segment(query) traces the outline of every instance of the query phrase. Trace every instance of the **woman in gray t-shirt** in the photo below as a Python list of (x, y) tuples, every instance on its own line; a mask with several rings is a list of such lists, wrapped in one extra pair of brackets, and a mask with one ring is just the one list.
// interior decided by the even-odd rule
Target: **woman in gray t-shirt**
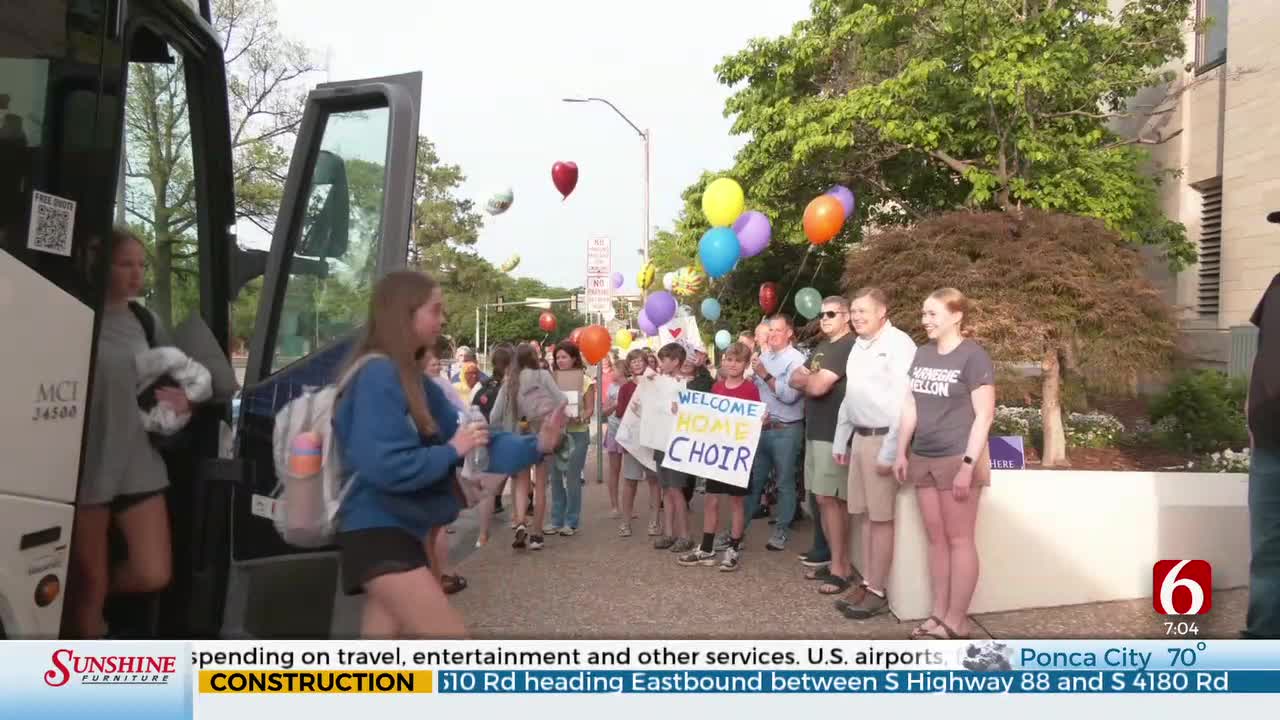
[[(72, 632), (81, 638), (100, 638), (107, 632), (103, 612), (108, 593), (149, 593), (165, 588), (171, 575), (171, 542), (164, 490), (169, 486), (165, 463), (143, 426), (138, 404), (135, 357), (149, 348), (145, 330), (128, 302), (142, 293), (146, 254), (140, 239), (124, 230), (113, 231), (108, 280), (97, 345), (91, 403), (86, 431), (86, 454), (77, 500), (71, 577), (67, 600)], [(109, 527), (114, 523), (120, 530), (127, 545), (127, 561), (113, 569), (109, 564)], [(170, 404), (180, 414), (190, 413), (191, 403), (178, 388), (158, 388), (155, 399)], [(159, 324), (155, 324), (159, 345), (168, 343)]]
[(909, 374), (909, 391), (903, 407), (894, 473), (900, 482), (914, 485), (929, 545), (928, 559), (932, 581), (932, 615), (912, 633), (912, 638), (963, 639), (969, 634), (968, 609), (978, 578), (978, 561), (974, 529), (981, 488), (991, 482), (986, 440), (995, 414), (994, 366), (989, 355), (979, 344), (962, 336), (961, 327), (969, 303), (960, 291), (950, 288), (935, 291), (923, 304), (922, 321), (931, 342), (917, 349)]

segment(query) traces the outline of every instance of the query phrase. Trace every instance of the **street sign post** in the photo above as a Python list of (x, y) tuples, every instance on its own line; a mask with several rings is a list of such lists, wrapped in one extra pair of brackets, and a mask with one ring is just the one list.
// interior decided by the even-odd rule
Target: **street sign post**
[[(585, 288), (585, 311), (588, 316), (599, 316), (602, 320), (612, 308), (611, 243), (607, 236), (599, 235), (590, 238), (588, 242), (586, 283)], [(597, 483), (603, 478), (603, 438), (602, 397), (603, 385), (602, 362), (596, 365), (595, 404), (596, 447), (597, 459)]]
[(586, 283), (585, 287), (586, 313), (604, 315), (610, 307), (612, 297), (610, 239), (606, 236), (592, 236), (588, 242)]

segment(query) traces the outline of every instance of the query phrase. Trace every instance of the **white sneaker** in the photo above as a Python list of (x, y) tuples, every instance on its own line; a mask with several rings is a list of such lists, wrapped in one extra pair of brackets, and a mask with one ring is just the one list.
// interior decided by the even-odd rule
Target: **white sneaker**
[(557, 535), (560, 529), (556, 527), (549, 524), (543, 524), (542, 531), (543, 535)]
[(567, 526), (559, 529), (559, 535), (567, 537), (574, 536), (577, 531), (573, 528)]

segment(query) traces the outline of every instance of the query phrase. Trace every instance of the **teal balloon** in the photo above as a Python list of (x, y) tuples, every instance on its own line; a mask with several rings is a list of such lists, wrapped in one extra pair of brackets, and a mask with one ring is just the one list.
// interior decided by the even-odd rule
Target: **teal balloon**
[(822, 297), (818, 291), (811, 287), (806, 287), (798, 291), (795, 297), (795, 305), (800, 314), (810, 320), (814, 319), (820, 313), (822, 302)]
[(717, 331), (715, 338), (716, 346), (722, 351), (728, 348), (732, 340), (730, 333), (726, 330), (721, 330)]
[(709, 278), (715, 279), (723, 276), (732, 270), (740, 256), (741, 249), (736, 233), (729, 227), (715, 227), (706, 232), (699, 243), (699, 256), (703, 267)]
[(720, 303), (714, 298), (707, 298), (702, 301), (700, 309), (702, 316), (707, 320), (711, 322), (716, 322), (720, 318), (722, 309)]

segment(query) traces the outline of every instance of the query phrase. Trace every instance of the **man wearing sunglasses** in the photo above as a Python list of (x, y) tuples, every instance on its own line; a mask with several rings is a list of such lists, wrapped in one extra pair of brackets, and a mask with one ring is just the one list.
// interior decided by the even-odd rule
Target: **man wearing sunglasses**
[[(853, 346), (854, 337), (850, 330), (849, 302), (841, 295), (824, 298), (819, 318), (824, 339), (815, 349), (806, 368), (800, 368), (791, 375), (790, 385), (805, 394), (806, 443), (805, 448), (805, 484), (816, 497), (820, 515), (815, 524), (815, 549), (828, 544), (831, 561), (829, 567), (817, 567), (806, 574), (806, 578), (823, 581), (817, 591), (828, 596), (845, 592), (853, 582), (853, 571), (849, 556), (847, 500), (848, 496), (847, 473), (834, 461), (833, 448), (841, 405), (845, 397), (847, 360)], [(825, 536), (825, 543), (819, 543), (819, 533)]]

